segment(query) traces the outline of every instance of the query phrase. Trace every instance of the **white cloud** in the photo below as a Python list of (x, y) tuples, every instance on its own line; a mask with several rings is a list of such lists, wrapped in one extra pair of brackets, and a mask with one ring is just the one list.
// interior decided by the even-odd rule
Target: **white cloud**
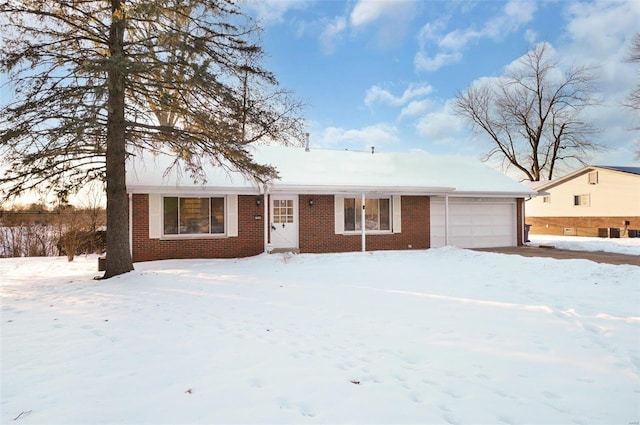
[(422, 115), (432, 108), (433, 102), (428, 99), (417, 101), (412, 101), (403, 108), (399, 116), (399, 119), (402, 119), (406, 117)]
[(359, 129), (346, 129), (338, 127), (329, 127), (324, 129), (319, 137), (314, 144), (316, 147), (327, 148), (354, 149), (367, 150), (374, 146), (377, 148), (395, 144), (399, 142), (398, 130), (395, 126), (383, 123), (381, 123)]
[(482, 33), (471, 29), (463, 30), (455, 30), (448, 33), (444, 36), (438, 41), (438, 46), (442, 49), (450, 50), (455, 51), (460, 50), (468, 44), (470, 40), (478, 38), (482, 36)]
[(350, 15), (350, 22), (353, 27), (363, 26), (372, 23), (380, 18), (392, 13), (400, 6), (401, 7), (402, 2), (374, 0), (360, 0), (354, 7)]
[(421, 49), (426, 47), (428, 41), (437, 41), (442, 31), (446, 27), (446, 23), (444, 19), (440, 19), (426, 23), (421, 29), (418, 34), (418, 41)]
[[(518, 30), (533, 19), (537, 6), (536, 2), (532, 0), (511, 0), (505, 4), (501, 14), (492, 18), (485, 23), (480, 30), (471, 27), (463, 29), (457, 29), (441, 35), (445, 23), (441, 20), (428, 23), (421, 29), (418, 38), (420, 48), (414, 58), (415, 68), (419, 71), (434, 71), (450, 64), (458, 62), (462, 59), (462, 50), (471, 42), (482, 38), (501, 39), (505, 36)], [(438, 49), (437, 53), (431, 55), (427, 53), (428, 46), (433, 45), (434, 41)]]
[(584, 63), (605, 64), (613, 62), (617, 65), (622, 62), (629, 51), (629, 43), (634, 34), (640, 30), (638, 23), (640, 19), (640, 2), (636, 1), (622, 2), (598, 1), (588, 4), (576, 3), (568, 7), (569, 22), (566, 28), (566, 37), (571, 41), (564, 46), (562, 51), (563, 55), (568, 55), (580, 60)]
[(250, 9), (256, 12), (257, 17), (264, 25), (273, 24), (278, 24), (284, 22), (284, 16), (289, 10), (296, 9), (304, 9), (312, 2), (308, 2), (297, 0), (247, 0), (245, 4)]
[(336, 39), (344, 32), (348, 30), (357, 31), (376, 24), (376, 34), (374, 38), (378, 47), (386, 48), (397, 45), (400, 40), (405, 39), (408, 23), (415, 15), (416, 0), (358, 0), (352, 8), (351, 13), (347, 13), (343, 16), (336, 16), (331, 22), (327, 24), (319, 39), (322, 50), (328, 55), (335, 51)]
[(331, 22), (327, 24), (319, 39), (322, 49), (325, 54), (331, 54), (335, 51), (335, 47), (336, 41), (340, 36), (342, 32), (346, 29), (347, 23), (346, 19), (342, 16), (336, 16)]
[(377, 85), (373, 86), (367, 90), (364, 102), (367, 106), (371, 106), (374, 103), (378, 102), (388, 104), (394, 106), (402, 106), (415, 97), (421, 97), (430, 94), (433, 90), (432, 86), (425, 84), (410, 84), (401, 96), (394, 96), (393, 94)]
[(532, 45), (536, 44), (538, 35), (535, 31), (531, 29), (527, 29), (524, 35), (524, 39), (531, 45)]
[(422, 136), (425, 137), (427, 142), (439, 145), (459, 145), (466, 141), (465, 125), (461, 118), (453, 114), (446, 103), (441, 109), (427, 114), (418, 120), (416, 127), (417, 132)]
[(434, 71), (439, 69), (446, 65), (452, 64), (461, 61), (462, 57), (462, 53), (458, 52), (448, 53), (439, 53), (432, 57), (427, 56), (423, 51), (419, 51), (414, 58), (414, 62), (415, 68), (419, 71)]
[(506, 34), (515, 32), (532, 20), (537, 9), (537, 2), (530, 0), (510, 0), (505, 6), (502, 14), (493, 18), (486, 23), (479, 35), (489, 37), (495, 39), (502, 39)]

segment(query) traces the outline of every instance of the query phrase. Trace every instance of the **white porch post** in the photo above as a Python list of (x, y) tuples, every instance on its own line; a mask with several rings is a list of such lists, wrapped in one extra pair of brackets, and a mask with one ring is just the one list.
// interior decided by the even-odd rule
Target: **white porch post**
[(128, 204), (129, 210), (129, 218), (128, 216), (129, 222), (128, 224), (129, 228), (129, 241), (130, 255), (134, 256), (133, 255), (133, 206), (132, 201), (133, 203), (133, 197), (132, 193), (129, 193), (128, 196), (129, 206)]
[(362, 248), (362, 252), (366, 252), (366, 239), (365, 232), (366, 228), (365, 223), (365, 195), (363, 192), (361, 196), (362, 201), (361, 220), (361, 228)]
[(263, 212), (264, 232), (264, 252), (268, 254), (269, 222), (269, 211), (268, 186), (265, 184), (263, 187), (263, 206), (264, 214)]

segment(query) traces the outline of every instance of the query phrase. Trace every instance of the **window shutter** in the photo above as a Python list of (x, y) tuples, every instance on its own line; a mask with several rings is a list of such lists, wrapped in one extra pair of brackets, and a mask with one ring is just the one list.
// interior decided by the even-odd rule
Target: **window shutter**
[(401, 196), (397, 195), (392, 197), (392, 204), (393, 224), (392, 222), (393, 233), (402, 233), (401, 218)]
[(227, 237), (238, 237), (238, 195), (227, 195), (226, 200), (226, 215), (225, 219), (227, 223)]
[(344, 197), (340, 195), (334, 195), (335, 219), (335, 234), (344, 234)]
[(162, 208), (162, 196), (159, 194), (148, 194), (149, 202), (149, 223), (148, 221), (149, 229), (149, 239), (160, 239), (162, 232), (162, 222), (161, 218)]

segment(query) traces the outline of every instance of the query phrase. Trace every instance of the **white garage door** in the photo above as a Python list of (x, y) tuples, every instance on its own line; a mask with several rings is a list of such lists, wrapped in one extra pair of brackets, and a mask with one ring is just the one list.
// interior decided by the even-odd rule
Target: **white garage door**
[[(496, 200), (489, 198), (449, 198), (449, 245), (465, 248), (476, 248), (513, 246), (517, 245), (516, 230), (516, 200)], [(431, 198), (431, 247), (438, 247), (445, 246), (445, 204), (443, 198)]]

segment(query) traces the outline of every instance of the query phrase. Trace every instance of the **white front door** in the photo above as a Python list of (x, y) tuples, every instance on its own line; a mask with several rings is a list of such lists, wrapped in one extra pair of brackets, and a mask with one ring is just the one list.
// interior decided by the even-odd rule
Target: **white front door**
[(271, 218), (270, 232), (271, 238), (271, 246), (274, 248), (298, 248), (298, 197), (295, 195), (290, 196), (272, 195), (270, 212)]

